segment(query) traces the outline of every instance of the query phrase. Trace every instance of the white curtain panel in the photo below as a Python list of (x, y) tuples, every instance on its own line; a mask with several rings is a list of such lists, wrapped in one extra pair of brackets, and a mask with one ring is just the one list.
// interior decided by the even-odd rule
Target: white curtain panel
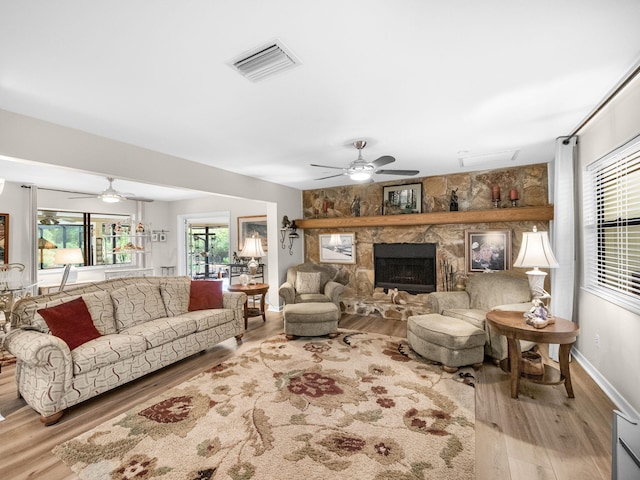
[[(575, 188), (574, 181), (575, 167), (574, 154), (576, 146), (576, 136), (569, 138), (560, 138), (556, 140), (556, 149), (553, 173), (553, 180), (550, 198), (554, 206), (554, 219), (551, 223), (552, 248), (560, 267), (551, 271), (551, 299), (550, 310), (553, 315), (573, 321), (573, 317), (575, 297), (575, 257), (576, 253), (575, 240)], [(558, 345), (549, 345), (549, 356), (554, 360), (558, 360)]]

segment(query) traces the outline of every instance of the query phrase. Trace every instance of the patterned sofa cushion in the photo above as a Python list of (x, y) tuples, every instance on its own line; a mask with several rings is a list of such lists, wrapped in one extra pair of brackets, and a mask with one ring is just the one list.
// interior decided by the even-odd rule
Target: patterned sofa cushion
[(167, 316), (171, 317), (181, 315), (187, 312), (188, 308), (190, 292), (190, 279), (187, 277), (167, 277), (167, 281), (160, 285), (160, 290), (164, 305), (166, 309)]
[(29, 310), (33, 310), (31, 325), (44, 333), (50, 333), (48, 326), (41, 315), (36, 310), (41, 309), (50, 308), (79, 298), (83, 298), (91, 316), (93, 322), (98, 331), (103, 335), (117, 333), (114, 316), (113, 304), (109, 293), (105, 291), (97, 291), (75, 296), (66, 297), (42, 303), (34, 303), (29, 306)]
[(144, 338), (131, 335), (116, 334), (112, 334), (107, 336), (103, 336), (88, 342), (74, 349), (71, 353), (73, 364), (73, 374), (77, 375), (85, 373), (88, 371), (103, 367), (134, 356), (141, 355), (146, 349), (146, 343)]
[(166, 311), (158, 285), (139, 283), (120, 288), (110, 292), (114, 307), (114, 314), (117, 328), (120, 333), (123, 330), (139, 324), (167, 316)]
[(86, 304), (94, 324), (99, 332), (104, 335), (117, 333), (112, 300), (110, 294), (104, 290), (95, 292), (83, 294), (82, 297)]
[(178, 317), (166, 317), (153, 320), (124, 329), (120, 333), (128, 335), (138, 336), (146, 340), (147, 348), (151, 348), (171, 342), (178, 338), (183, 337), (196, 332), (197, 324), (195, 320), (185, 315)]
[(234, 319), (233, 310), (219, 309), (217, 310), (199, 310), (188, 313), (184, 315), (185, 318), (189, 318), (195, 321), (197, 325), (197, 331), (199, 332), (233, 321)]

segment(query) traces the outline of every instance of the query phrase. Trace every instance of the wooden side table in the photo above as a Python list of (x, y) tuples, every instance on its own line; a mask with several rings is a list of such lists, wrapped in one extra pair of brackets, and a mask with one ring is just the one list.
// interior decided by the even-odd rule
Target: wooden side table
[(493, 310), (487, 313), (486, 317), (490, 327), (507, 338), (508, 346), (508, 358), (500, 364), (504, 370), (510, 372), (511, 386), (511, 398), (518, 398), (520, 380), (522, 376), (522, 354), (519, 340), (525, 340), (538, 343), (559, 344), (559, 359), (560, 371), (550, 365), (544, 364), (544, 374), (535, 376), (526, 375), (526, 378), (534, 382), (549, 385), (556, 385), (563, 382), (569, 398), (574, 398), (570, 375), (569, 362), (570, 351), (577, 338), (579, 331), (578, 325), (568, 320), (554, 316), (555, 323), (539, 329), (527, 324), (522, 312)]
[(238, 284), (230, 284), (228, 287), (228, 291), (233, 292), (241, 292), (246, 294), (247, 296), (260, 295), (260, 308), (249, 308), (248, 302), (245, 302), (244, 307), (245, 330), (247, 329), (249, 316), (262, 316), (264, 322), (266, 322), (265, 303), (265, 297), (270, 285), (263, 283), (258, 283), (256, 284), (250, 284), (246, 285)]

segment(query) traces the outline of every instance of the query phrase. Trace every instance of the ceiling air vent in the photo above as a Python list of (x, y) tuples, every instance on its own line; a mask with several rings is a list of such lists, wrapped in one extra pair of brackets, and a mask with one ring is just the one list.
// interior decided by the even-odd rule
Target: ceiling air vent
[(509, 150), (511, 151), (506, 151), (487, 154), (473, 155), (459, 155), (460, 167), (489, 167), (493, 165), (503, 164), (515, 160), (519, 152), (518, 150)]
[(291, 51), (285, 47), (281, 41), (277, 40), (252, 50), (231, 61), (230, 64), (235, 69), (243, 76), (252, 81), (260, 81), (270, 76), (294, 67), (301, 63)]

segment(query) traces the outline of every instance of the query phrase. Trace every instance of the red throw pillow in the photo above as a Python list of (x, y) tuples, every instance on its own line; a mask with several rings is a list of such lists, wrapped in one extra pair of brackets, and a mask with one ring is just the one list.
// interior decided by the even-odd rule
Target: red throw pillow
[(188, 311), (223, 308), (222, 282), (218, 281), (210, 281), (202, 280), (200, 281), (191, 281), (189, 306), (188, 307)]
[(38, 312), (44, 319), (53, 335), (60, 338), (68, 345), (71, 350), (91, 340), (102, 336), (96, 328), (91, 318), (90, 313), (82, 297), (76, 299), (56, 306), (38, 310)]

